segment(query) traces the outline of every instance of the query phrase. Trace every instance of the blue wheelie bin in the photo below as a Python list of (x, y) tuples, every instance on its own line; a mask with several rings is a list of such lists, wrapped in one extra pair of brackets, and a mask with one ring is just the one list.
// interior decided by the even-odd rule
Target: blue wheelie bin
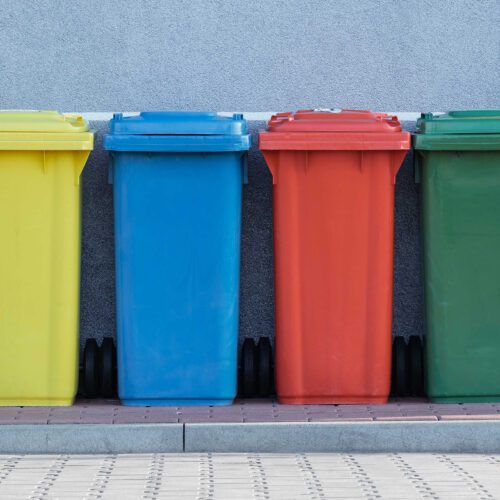
[(118, 392), (123, 403), (129, 405), (222, 405), (231, 403), (237, 392), (237, 361), (242, 183), (246, 182), (246, 162), (250, 141), (246, 122), (240, 113), (226, 118), (213, 113), (188, 112), (145, 112), (134, 116), (114, 115), (104, 145), (110, 152), (110, 179), (114, 192), (117, 305), (117, 346)]

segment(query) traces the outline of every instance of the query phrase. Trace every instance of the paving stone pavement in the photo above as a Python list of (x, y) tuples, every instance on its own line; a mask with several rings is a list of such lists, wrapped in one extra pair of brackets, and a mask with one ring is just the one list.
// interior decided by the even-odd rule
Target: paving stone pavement
[(87, 455), (0, 456), (0, 499), (13, 499), (145, 499), (242, 500), (347, 499), (363, 498), (368, 499), (500, 499), (500, 455), (404, 454), (206, 454)]
[(272, 399), (256, 399), (238, 400), (231, 406), (173, 406), (169, 407), (123, 406), (116, 400), (77, 400), (73, 406), (65, 407), (0, 407), (0, 425), (25, 424), (86, 424), (181, 423), (214, 423), (309, 422), (333, 422), (350, 421), (354, 422), (371, 421), (433, 421), (472, 420), (500, 420), (500, 403), (458, 404), (434, 404), (424, 399), (406, 398), (392, 401), (387, 404), (375, 405), (282, 405)]

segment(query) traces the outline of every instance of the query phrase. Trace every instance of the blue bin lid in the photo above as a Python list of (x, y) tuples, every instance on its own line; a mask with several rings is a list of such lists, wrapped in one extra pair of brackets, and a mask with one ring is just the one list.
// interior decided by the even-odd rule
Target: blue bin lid
[(115, 114), (109, 125), (110, 134), (105, 136), (104, 145), (105, 149), (117, 151), (172, 152), (198, 152), (241, 151), (248, 150), (250, 145), (250, 137), (247, 133), (247, 123), (242, 114), (234, 114), (230, 117), (222, 116), (212, 112), (143, 112), (137, 115), (124, 116), (120, 113)]

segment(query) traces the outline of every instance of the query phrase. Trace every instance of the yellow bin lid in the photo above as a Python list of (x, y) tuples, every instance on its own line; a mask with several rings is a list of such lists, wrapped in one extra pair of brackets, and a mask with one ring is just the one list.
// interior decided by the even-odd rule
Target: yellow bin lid
[(0, 150), (92, 150), (94, 133), (89, 129), (89, 125), (82, 116), (75, 114), (64, 114), (54, 111), (0, 111)]

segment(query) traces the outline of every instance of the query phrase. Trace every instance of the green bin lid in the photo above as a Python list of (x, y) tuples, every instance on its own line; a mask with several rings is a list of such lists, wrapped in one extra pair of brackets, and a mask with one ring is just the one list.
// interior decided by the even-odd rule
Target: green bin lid
[(450, 111), (444, 114), (438, 115), (434, 115), (431, 113), (422, 113), (420, 118), (417, 122), (417, 132), (427, 134), (491, 134), (500, 133), (500, 110), (466, 110), (462, 111)]
[(414, 148), (428, 150), (500, 150), (500, 110), (462, 110), (460, 111), (451, 111), (438, 115), (431, 113), (423, 113), (417, 122), (416, 132), (413, 136)]

